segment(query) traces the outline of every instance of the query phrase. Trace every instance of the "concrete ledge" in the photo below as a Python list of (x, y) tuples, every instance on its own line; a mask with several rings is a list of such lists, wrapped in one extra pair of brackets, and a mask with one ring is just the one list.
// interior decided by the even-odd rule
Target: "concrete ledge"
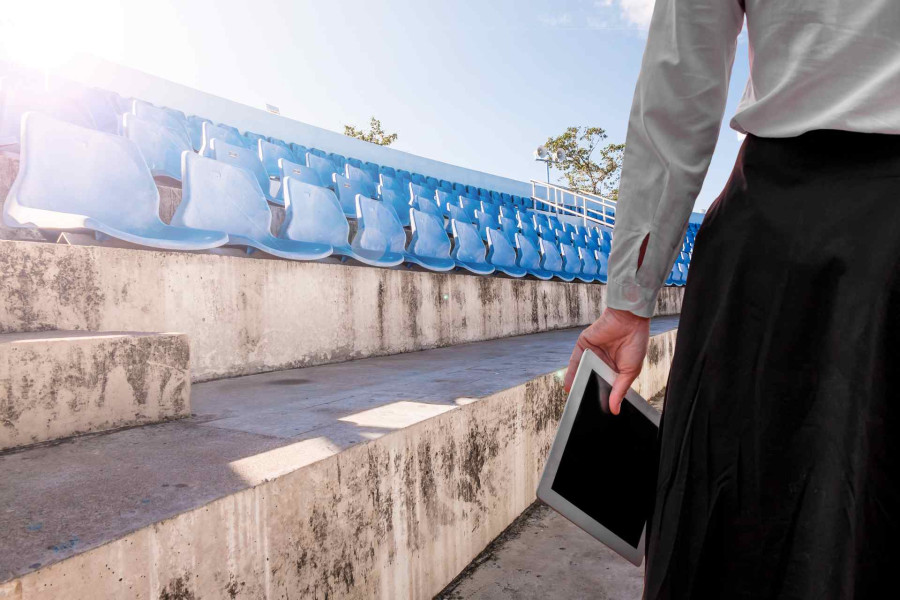
[[(585, 325), (597, 317), (605, 305), (606, 285), (487, 277), (219, 255), (6, 241), (0, 243), (0, 333), (50, 330), (139, 331), (178, 331), (188, 334), (192, 347), (192, 374), (195, 381), (349, 360)], [(682, 288), (665, 288), (660, 296), (657, 314), (677, 314), (680, 310)]]
[(429, 598), (438, 592), (530, 504), (565, 401), (561, 371), (546, 373), (549, 366), (564, 366), (579, 331), (567, 330), (415, 353), (195, 385), (196, 418), (76, 440), (70, 444), (0, 456), (0, 504), (0, 597), (20, 600), (118, 598)]
[(81, 434), (183, 417), (190, 415), (190, 388), (189, 345), (186, 335), (176, 334), (46, 332), (0, 335), (0, 450)]

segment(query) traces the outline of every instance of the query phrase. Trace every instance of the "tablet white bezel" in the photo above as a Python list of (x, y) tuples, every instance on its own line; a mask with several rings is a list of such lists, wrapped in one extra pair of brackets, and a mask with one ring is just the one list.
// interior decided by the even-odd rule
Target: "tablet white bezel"
[[(582, 355), (550, 453), (537, 490), (537, 497), (579, 527), (584, 530), (636, 566), (641, 566), (644, 556), (646, 525), (636, 548), (632, 546), (554, 491), (551, 487), (554, 480), (587, 384), (591, 373), (595, 372), (609, 384), (613, 384), (616, 374), (611, 368), (591, 351), (587, 349)], [(661, 415), (652, 407), (633, 389), (629, 389), (624, 397), (646, 417), (658, 427)], [(597, 457), (600, 461), (606, 457)]]

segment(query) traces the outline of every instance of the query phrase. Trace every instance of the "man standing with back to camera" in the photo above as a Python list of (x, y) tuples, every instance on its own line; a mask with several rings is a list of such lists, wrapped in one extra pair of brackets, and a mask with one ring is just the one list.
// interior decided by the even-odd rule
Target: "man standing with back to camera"
[(629, 123), (615, 232), (609, 265), (608, 310), (580, 336), (566, 375), (568, 389), (583, 350), (591, 349), (619, 373), (610, 402), (614, 413), (640, 369), (647, 349), (650, 322), (658, 292), (680, 248), (693, 203), (701, 187), (718, 137), (738, 35), (746, 16), (751, 61), (750, 79), (730, 126), (747, 135), (726, 187), (708, 212), (696, 237), (659, 437), (660, 452), (655, 504), (648, 528), (644, 598), (813, 599), (876, 598), (892, 593), (891, 573), (900, 562), (900, 428), (900, 160), (900, 0), (657, 0)]

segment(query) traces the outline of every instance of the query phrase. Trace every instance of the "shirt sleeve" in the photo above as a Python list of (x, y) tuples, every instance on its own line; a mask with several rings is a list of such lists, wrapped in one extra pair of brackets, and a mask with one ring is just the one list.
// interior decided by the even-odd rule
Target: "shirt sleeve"
[[(680, 249), (692, 208), (708, 169), (721, 126), (738, 36), (742, 27), (744, 12), (742, 0), (656, 0), (647, 43), (629, 120), (612, 249), (608, 267), (608, 306), (646, 317), (652, 316), (658, 294)], [(639, 253), (646, 238), (644, 259), (638, 269)]]

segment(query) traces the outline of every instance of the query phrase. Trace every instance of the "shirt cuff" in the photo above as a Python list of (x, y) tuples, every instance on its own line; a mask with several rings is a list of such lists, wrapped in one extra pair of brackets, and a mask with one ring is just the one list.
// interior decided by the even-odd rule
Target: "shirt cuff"
[(633, 282), (624, 283), (610, 280), (607, 285), (607, 306), (614, 309), (628, 311), (638, 316), (649, 318), (654, 315), (657, 297), (659, 293), (659, 289), (644, 288)]

